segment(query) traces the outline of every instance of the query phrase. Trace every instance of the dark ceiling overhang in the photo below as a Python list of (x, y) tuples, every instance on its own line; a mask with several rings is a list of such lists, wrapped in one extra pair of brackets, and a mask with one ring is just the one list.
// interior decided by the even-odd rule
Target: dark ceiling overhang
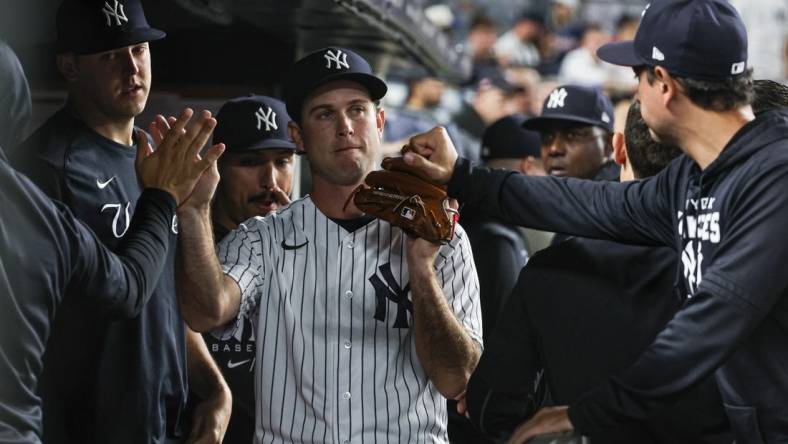
[[(459, 81), (468, 77), (471, 68), (469, 58), (456, 48), (447, 35), (435, 27), (424, 14), (424, 0), (142, 0), (150, 24), (168, 32), (168, 37), (152, 45), (154, 77), (159, 86), (170, 86), (175, 89), (209, 91), (231, 85), (258, 91), (275, 90), (288, 65), (296, 58), (313, 50), (332, 45), (349, 47), (368, 59), (379, 74), (385, 75), (392, 69), (418, 63), (442, 78)], [(61, 82), (54, 68), (54, 16), (59, 0), (1, 0), (4, 5), (0, 26), (0, 37), (8, 39), (21, 58), (33, 83), (46, 88)]]
[[(331, 45), (350, 47), (368, 58), (379, 72), (384, 74), (390, 67), (414, 63), (421, 64), (434, 74), (448, 79), (460, 81), (468, 77), (471, 68), (470, 59), (453, 44), (445, 33), (434, 26), (424, 15), (424, 0), (301, 0), (285, 1), (263, 0), (169, 0), (174, 4), (206, 23), (220, 34), (232, 34), (237, 27), (248, 37), (258, 32), (292, 51), (290, 60), (316, 49)], [(188, 29), (195, 25), (178, 20), (179, 14), (164, 10), (166, 2), (156, 2), (162, 13), (150, 18), (168, 30)], [(270, 46), (265, 44), (271, 40), (251, 41), (243, 39), (235, 42), (253, 51), (254, 45)]]

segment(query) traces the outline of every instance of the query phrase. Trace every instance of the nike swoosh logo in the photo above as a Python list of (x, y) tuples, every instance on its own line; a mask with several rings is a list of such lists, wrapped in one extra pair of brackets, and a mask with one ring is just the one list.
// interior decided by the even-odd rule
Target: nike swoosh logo
[(251, 359), (247, 359), (245, 360), (237, 362), (234, 362), (231, 360), (228, 361), (227, 366), (230, 370), (231, 369), (238, 367), (251, 361)]
[(115, 179), (115, 176), (112, 177), (104, 182), (102, 182), (98, 179), (96, 179), (96, 184), (98, 188), (103, 190), (105, 188)]
[(301, 244), (297, 245), (290, 245), (286, 244), (284, 240), (281, 243), (282, 248), (285, 250), (295, 250), (300, 248), (308, 244), (308, 240)]

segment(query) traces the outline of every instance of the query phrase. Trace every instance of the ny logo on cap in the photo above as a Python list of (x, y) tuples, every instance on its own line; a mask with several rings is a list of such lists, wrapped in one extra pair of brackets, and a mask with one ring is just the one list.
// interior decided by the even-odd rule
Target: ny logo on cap
[(652, 49), (652, 58), (655, 60), (662, 61), (666, 60), (664, 55), (658, 48), (654, 46)]
[(106, 18), (107, 26), (112, 26), (112, 19), (115, 18), (115, 23), (118, 27), (122, 24), (121, 21), (128, 22), (128, 19), (125, 14), (123, 4), (119, 3), (118, 0), (114, 0), (114, 5), (110, 6), (108, 2), (104, 1), (104, 6), (102, 10)]
[(563, 108), (565, 104), (565, 100), (568, 94), (564, 87), (559, 89), (555, 90), (550, 94), (548, 102), (546, 107), (550, 109), (559, 108)]
[(267, 111), (264, 111), (262, 106), (256, 111), (255, 115), (257, 119), (257, 129), (261, 130), (263, 124), (265, 124), (265, 131), (268, 132), (273, 128), (274, 130), (278, 130), (278, 127), (276, 123), (276, 114), (271, 107), (267, 108)]
[(329, 69), (332, 67), (332, 63), (336, 64), (335, 69), (343, 69), (341, 68), (349, 69), (349, 65), (347, 62), (347, 54), (342, 51), (337, 49), (336, 55), (332, 50), (327, 50), (324, 56), (327, 62), (326, 68)]

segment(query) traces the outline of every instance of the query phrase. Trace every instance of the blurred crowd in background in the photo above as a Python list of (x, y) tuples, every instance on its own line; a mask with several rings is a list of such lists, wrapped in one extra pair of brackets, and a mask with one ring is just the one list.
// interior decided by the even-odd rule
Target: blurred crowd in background
[[(433, 76), (423, 67), (390, 72), (387, 79), (391, 90), (387, 97), (387, 131), (385, 136), (393, 152), (407, 135), (423, 131), (438, 123), (447, 126), (459, 150), (467, 157), (478, 159), (481, 153), (480, 139), (485, 128), (502, 117), (513, 114), (539, 115), (545, 97), (558, 85), (573, 84), (602, 89), (616, 105), (616, 131), (622, 131), (625, 115), (637, 85), (633, 70), (601, 62), (595, 51), (607, 42), (633, 39), (646, 1), (553, 0), (528, 2), (511, 0), (454, 0), (433, 2), (424, 12), (434, 24), (448, 33), (470, 55), (473, 62), (472, 76), (463, 83), (451, 82)], [(769, 79), (784, 83), (788, 77), (788, 3), (783, 0), (733, 0), (748, 29), (750, 63), (756, 79)]]

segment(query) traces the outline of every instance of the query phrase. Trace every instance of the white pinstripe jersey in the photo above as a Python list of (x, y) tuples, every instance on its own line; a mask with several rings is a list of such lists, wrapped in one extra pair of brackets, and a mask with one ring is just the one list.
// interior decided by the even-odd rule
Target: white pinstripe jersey
[[(219, 243), (219, 259), (226, 274), (238, 282), (242, 292), (241, 314), (251, 310), (258, 310), (256, 368), (256, 443), (367, 443), (446, 442), (446, 402), (426, 376), (416, 353), (405, 249), (405, 236), (400, 229), (376, 219), (350, 234), (320, 212), (308, 195), (267, 217), (250, 219)], [(469, 243), (464, 231), (458, 226), (453, 242), (442, 247), (436, 263), (437, 277), (452, 310), (471, 337), (481, 345), (482, 329), (477, 277)]]

